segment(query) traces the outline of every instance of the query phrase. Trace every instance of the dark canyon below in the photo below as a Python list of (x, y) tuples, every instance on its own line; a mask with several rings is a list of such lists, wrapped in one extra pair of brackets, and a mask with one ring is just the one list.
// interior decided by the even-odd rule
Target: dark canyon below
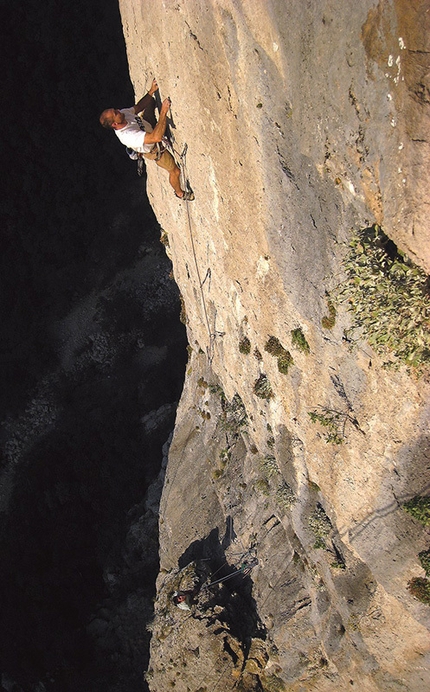
[(100, 128), (97, 115), (105, 106), (131, 106), (133, 99), (117, 0), (64, 3), (49, 1), (4, 8), (4, 52), (7, 121), (3, 149), (6, 159), (1, 213), (2, 217), (1, 479), (0, 492), (1, 607), (0, 650), (1, 689), (10, 692), (50, 692), (145, 690), (143, 675), (147, 661), (149, 634), (146, 630), (158, 567), (157, 518), (143, 497), (160, 470), (164, 446), (173, 428), (177, 402), (181, 393), (187, 355), (185, 327), (179, 321), (180, 304), (178, 289), (171, 277), (171, 265), (159, 240), (159, 227), (146, 198), (145, 182), (114, 137)]

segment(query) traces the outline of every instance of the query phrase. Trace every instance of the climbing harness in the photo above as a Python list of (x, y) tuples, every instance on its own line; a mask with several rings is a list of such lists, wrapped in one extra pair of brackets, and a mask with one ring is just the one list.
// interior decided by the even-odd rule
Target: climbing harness
[[(142, 176), (144, 172), (144, 159), (145, 155), (126, 146), (126, 152), (131, 160), (137, 160), (137, 172), (139, 176)], [(159, 161), (162, 155), (168, 148), (168, 142), (167, 137), (163, 137), (163, 140), (154, 144), (152, 148), (147, 154), (155, 154), (154, 161)], [(141, 130), (150, 133), (154, 130), (151, 124), (139, 115), (135, 115), (135, 120)]]
[[(167, 137), (163, 137), (162, 141), (155, 143), (149, 153), (151, 154), (156, 153), (155, 161), (159, 160), (164, 152), (168, 147), (168, 142)], [(146, 120), (139, 115), (135, 115), (135, 119), (141, 130), (150, 134), (153, 130), (152, 125)]]

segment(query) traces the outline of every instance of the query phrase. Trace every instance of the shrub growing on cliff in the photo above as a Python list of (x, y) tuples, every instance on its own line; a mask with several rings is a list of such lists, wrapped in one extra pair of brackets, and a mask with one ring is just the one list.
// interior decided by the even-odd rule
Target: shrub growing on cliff
[(376, 224), (359, 232), (351, 239), (349, 252), (344, 262), (347, 279), (337, 292), (339, 300), (347, 302), (349, 311), (353, 314), (353, 328), (361, 328), (370, 345), (380, 354), (392, 354), (395, 359), (420, 370), (430, 363), (430, 301), (428, 277), (422, 269), (415, 265), (404, 253), (400, 252)]
[(421, 551), (418, 555), (421, 565), (423, 568), (425, 572), (426, 576), (430, 576), (430, 548), (429, 550)]
[(247, 425), (248, 419), (245, 407), (239, 394), (235, 393), (230, 403), (225, 397), (221, 397), (221, 403), (223, 414), (221, 425), (222, 429), (226, 432), (231, 432), (237, 435), (242, 428)]
[(332, 530), (332, 525), (330, 520), (323, 508), (319, 503), (316, 508), (309, 518), (308, 525), (316, 540), (314, 546), (317, 549), (326, 548), (325, 540), (330, 534)]
[(276, 491), (276, 500), (279, 506), (285, 509), (289, 509), (296, 501), (296, 498), (292, 489), (286, 482), (282, 482), (278, 487)]
[(239, 394), (237, 392), (229, 402), (222, 388), (216, 384), (207, 384), (201, 377), (198, 384), (203, 380), (210, 393), (220, 398), (221, 410), (221, 414), (218, 419), (220, 428), (227, 434), (231, 433), (235, 441), (242, 429), (248, 422), (248, 418), (245, 406)]
[(417, 577), (409, 581), (408, 585), (408, 589), (412, 595), (420, 601), (430, 606), (430, 582), (427, 578)]
[(335, 326), (336, 320), (336, 310), (334, 306), (332, 301), (328, 298), (327, 299), (328, 315), (323, 316), (321, 323), (323, 328), (331, 330)]
[(323, 436), (326, 442), (327, 443), (342, 444), (344, 439), (344, 431), (346, 420), (348, 415), (338, 411), (331, 410), (325, 407), (321, 407), (319, 411), (316, 410), (307, 412), (311, 419), (312, 423), (318, 423), (326, 429), (326, 431)]
[(430, 497), (420, 496), (415, 496), (410, 500), (403, 504), (403, 508), (416, 519), (426, 526), (430, 525)]
[(291, 331), (292, 343), (296, 348), (306, 354), (310, 354), (310, 348), (308, 343), (301, 328), (300, 327)]
[(268, 454), (267, 453), (260, 461), (261, 468), (266, 478), (270, 479), (275, 476), (279, 473), (279, 468), (275, 456)]
[(285, 353), (278, 357), (277, 361), (278, 365), (278, 369), (281, 374), (287, 374), (290, 366), (294, 363), (293, 359), (289, 351), (285, 351)]
[(249, 355), (249, 354), (251, 350), (251, 343), (248, 337), (244, 336), (239, 342), (239, 352), (245, 355)]
[(287, 374), (289, 368), (294, 362), (292, 357), (289, 351), (285, 349), (277, 338), (271, 335), (265, 345), (265, 349), (268, 353), (277, 358), (278, 366), (278, 370), (283, 374)]
[(270, 336), (265, 345), (265, 351), (276, 357), (282, 354), (285, 350), (278, 338), (274, 337), (275, 336)]
[[(223, 390), (221, 386), (216, 384), (209, 384), (208, 387), (211, 394), (217, 395), (221, 397), (221, 398), (225, 397), (224, 391)], [(200, 379), (199, 382), (200, 384)]]
[(253, 353), (253, 354), (257, 361), (261, 361), (262, 359), (262, 355), (258, 348), (259, 347), (255, 347)]
[(260, 398), (269, 400), (267, 399), (273, 398), (274, 394), (269, 380), (266, 374), (261, 374), (259, 378), (255, 381), (253, 389), (254, 393)]

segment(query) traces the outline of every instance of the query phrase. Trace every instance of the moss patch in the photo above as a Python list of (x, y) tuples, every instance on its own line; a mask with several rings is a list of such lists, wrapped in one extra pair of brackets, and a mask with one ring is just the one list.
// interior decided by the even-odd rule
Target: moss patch
[(245, 335), (239, 342), (239, 352), (245, 355), (249, 355), (249, 354), (251, 350), (251, 343), (249, 339)]
[(268, 340), (265, 345), (265, 349), (268, 353), (277, 358), (278, 366), (278, 370), (283, 374), (287, 374), (289, 368), (294, 362), (292, 357), (289, 351), (283, 347), (279, 339), (274, 336), (270, 336)]
[(291, 331), (292, 345), (302, 352), (306, 354), (310, 354), (310, 348), (308, 343), (301, 328), (300, 327)]
[(336, 310), (332, 301), (327, 297), (328, 315), (323, 316), (321, 323), (323, 328), (330, 330), (335, 326), (336, 320)]

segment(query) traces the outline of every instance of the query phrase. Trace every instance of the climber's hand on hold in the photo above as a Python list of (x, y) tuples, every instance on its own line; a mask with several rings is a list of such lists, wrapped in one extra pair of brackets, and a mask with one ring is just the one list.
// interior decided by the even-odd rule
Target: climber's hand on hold
[(161, 108), (160, 114), (167, 115), (167, 114), (170, 109), (171, 105), (171, 101), (169, 97), (167, 97), (163, 102)]

